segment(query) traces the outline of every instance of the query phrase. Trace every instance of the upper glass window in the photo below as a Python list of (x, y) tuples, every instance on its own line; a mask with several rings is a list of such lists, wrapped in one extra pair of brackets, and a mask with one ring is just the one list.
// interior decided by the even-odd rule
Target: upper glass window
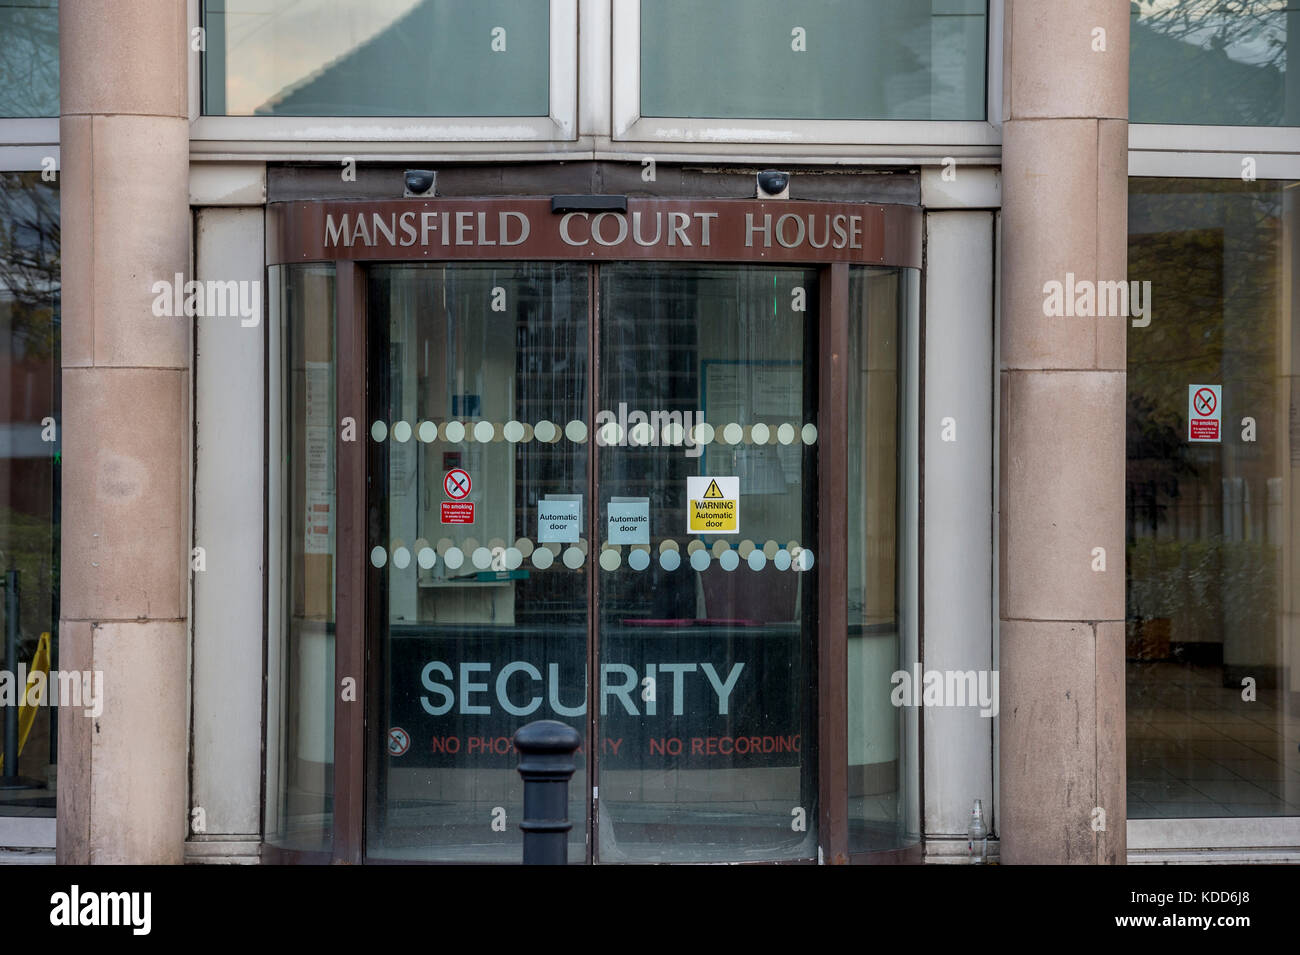
[(1283, 126), (1300, 124), (1300, 91), (1294, 78), (1300, 75), (1300, 68), (1289, 71), (1288, 33), (1300, 30), (1300, 7), (1283, 0), (1136, 0), (1131, 6), (1130, 81), (1130, 121), (1134, 123), (1247, 126)]
[(206, 49), (203, 71), (203, 114), (233, 116), (546, 116), (549, 112), (549, 0), (370, 0), (362, 5), (348, 0), (206, 0), (202, 7)]
[(986, 115), (987, 0), (750, 0), (742, 5), (726, 0), (640, 0), (640, 115), (661, 117), (844, 120), (984, 120)]
[(57, 0), (0, 0), (0, 118), (26, 118), (55, 117), (59, 115), (59, 57)]

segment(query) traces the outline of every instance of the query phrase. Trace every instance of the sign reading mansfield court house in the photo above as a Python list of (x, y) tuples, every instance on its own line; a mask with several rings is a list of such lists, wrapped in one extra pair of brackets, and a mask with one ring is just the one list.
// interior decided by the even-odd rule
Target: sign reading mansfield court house
[(920, 267), (920, 222), (912, 207), (857, 203), (629, 198), (626, 210), (552, 211), (550, 199), (452, 199), (281, 203), (283, 262), (340, 259), (469, 259), (678, 258), (730, 261), (835, 261)]

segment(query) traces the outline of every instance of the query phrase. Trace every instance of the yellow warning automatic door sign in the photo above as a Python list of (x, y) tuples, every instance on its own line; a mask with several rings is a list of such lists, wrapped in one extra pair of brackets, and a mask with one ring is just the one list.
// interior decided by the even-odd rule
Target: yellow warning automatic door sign
[(739, 481), (737, 476), (689, 476), (687, 482), (688, 534), (730, 534), (739, 532)]

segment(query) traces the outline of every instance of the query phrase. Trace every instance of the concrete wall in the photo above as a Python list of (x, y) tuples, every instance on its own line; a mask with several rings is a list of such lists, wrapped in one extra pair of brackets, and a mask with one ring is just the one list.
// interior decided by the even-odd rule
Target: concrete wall
[(1005, 9), (1000, 433), (1001, 849), (1004, 862), (1054, 863), (1124, 862), (1125, 852), (1124, 610), (1125, 319), (1046, 316), (1043, 284), (1055, 279), (1126, 280), (1128, 39), (1129, 5), (1125, 0), (1080, 0), (1068, 4), (1007, 0)]
[(60, 4), (63, 419), (64, 423), (60, 667), (103, 672), (104, 712), (92, 720), (76, 709), (61, 708), (57, 859), (70, 863), (180, 863), (186, 823), (186, 735), (190, 417), (190, 330), (185, 317), (155, 317), (153, 283), (190, 270), (186, 32), (185, 0), (65, 0)]

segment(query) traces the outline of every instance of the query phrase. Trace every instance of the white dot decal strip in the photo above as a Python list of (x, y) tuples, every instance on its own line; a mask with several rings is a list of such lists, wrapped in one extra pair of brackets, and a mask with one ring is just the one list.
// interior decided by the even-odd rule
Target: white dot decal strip
[[(548, 570), (560, 559), (564, 567), (577, 571), (586, 564), (588, 541), (582, 540), (569, 546), (551, 543), (538, 545), (528, 538), (519, 538), (510, 546), (501, 537), (493, 537), (485, 546), (471, 536), (459, 544), (445, 537), (438, 540), (436, 548), (422, 537), (409, 547), (396, 538), (387, 549), (382, 546), (373, 547), (368, 557), (375, 568), (389, 566), (399, 570), (409, 567), (413, 560), (423, 570), (432, 570), (441, 558), (448, 570), (457, 571), (468, 562), (478, 570), (518, 570), (528, 561), (536, 570)], [(709, 544), (699, 539), (687, 540), (684, 549), (692, 569), (702, 573), (715, 561), (727, 572), (736, 571), (744, 562), (753, 572), (761, 572), (770, 564), (778, 571), (807, 572), (816, 564), (813, 552), (792, 540), (784, 547), (769, 538), (760, 548), (753, 540), (745, 539), (734, 546), (728, 540), (718, 539)], [(660, 567), (666, 571), (676, 571), (683, 565), (682, 542), (668, 538), (660, 541), (655, 549)], [(631, 545), (626, 552), (626, 567), (638, 572), (649, 569), (654, 560), (652, 545)], [(607, 572), (618, 571), (624, 564), (624, 547), (606, 542), (600, 546), (598, 565)]]
[[(657, 435), (653, 426), (645, 421), (636, 422), (625, 432), (617, 421), (608, 421), (595, 430), (602, 445), (614, 447), (678, 447), (719, 442), (734, 446), (745, 444), (766, 445), (778, 444), (790, 445), (800, 441), (810, 446), (817, 442), (818, 432), (814, 424), (797, 425), (793, 423), (740, 425), (737, 421), (716, 426), (700, 421), (688, 431), (676, 421), (665, 424)], [(432, 443), (440, 439), (448, 443), (476, 442), (484, 444), (500, 442), (527, 443), (535, 438), (541, 443), (556, 443), (564, 439), (577, 444), (587, 443), (592, 433), (586, 422), (574, 418), (562, 426), (549, 420), (538, 421), (535, 425), (511, 419), (504, 422), (481, 420), (474, 422), (449, 421), (440, 425), (433, 421), (421, 421), (417, 427), (406, 421), (396, 421), (390, 426), (383, 421), (373, 421), (370, 431), (373, 440), (380, 442), (390, 439), (402, 444), (414, 437), (425, 443)]]

